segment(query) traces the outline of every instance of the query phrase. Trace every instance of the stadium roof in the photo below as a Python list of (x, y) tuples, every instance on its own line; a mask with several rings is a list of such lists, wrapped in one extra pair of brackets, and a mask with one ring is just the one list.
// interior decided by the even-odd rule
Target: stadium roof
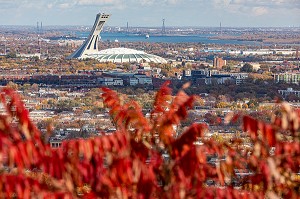
[(148, 54), (143, 51), (133, 50), (135, 49), (121, 48), (112, 48), (108, 49), (102, 50), (94, 54), (88, 54), (87, 57), (96, 59), (100, 61), (101, 62), (111, 62), (115, 63), (134, 62), (139, 62), (143, 61), (146, 62), (163, 63), (167, 63), (167, 61), (163, 58), (152, 54)]

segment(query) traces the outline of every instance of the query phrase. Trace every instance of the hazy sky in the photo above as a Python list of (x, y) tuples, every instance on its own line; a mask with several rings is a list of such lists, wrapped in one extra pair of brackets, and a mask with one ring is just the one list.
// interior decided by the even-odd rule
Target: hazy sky
[(223, 26), (236, 26), (240, 27), (259, 26), (277, 26), (284, 27), (295, 26), (300, 27), (300, 0), (0, 0), (0, 25), (35, 25), (37, 21), (42, 21), (44, 25), (92, 25), (96, 14), (102, 12), (113, 14), (106, 25), (112, 26), (126, 26), (127, 21), (130, 26), (162, 26), (162, 20), (164, 17), (166, 26), (218, 26), (221, 21)]

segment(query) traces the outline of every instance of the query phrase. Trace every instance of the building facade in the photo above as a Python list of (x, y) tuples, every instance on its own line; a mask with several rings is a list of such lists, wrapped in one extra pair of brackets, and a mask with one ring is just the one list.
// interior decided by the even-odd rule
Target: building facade
[(226, 60), (221, 59), (223, 58), (215, 57), (214, 59), (213, 66), (216, 68), (220, 69), (224, 66), (226, 65)]
[(278, 73), (280, 74), (276, 74), (272, 75), (274, 76), (274, 81), (277, 83), (288, 83), (295, 84), (299, 85), (300, 81), (300, 73)]
[(290, 95), (294, 95), (298, 97), (300, 97), (300, 90), (295, 90), (292, 88), (288, 88), (285, 90), (278, 90), (279, 95), (280, 94), (285, 98)]

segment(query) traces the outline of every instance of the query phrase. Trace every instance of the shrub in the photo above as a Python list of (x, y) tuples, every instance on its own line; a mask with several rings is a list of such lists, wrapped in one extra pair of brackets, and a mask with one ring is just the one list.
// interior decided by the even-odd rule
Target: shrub
[[(243, 121), (243, 131), (249, 135), (251, 147), (246, 148), (244, 141), (238, 137), (233, 139), (229, 142), (218, 142), (206, 137), (207, 126), (203, 124), (193, 124), (178, 137), (174, 127), (187, 117), (188, 109), (192, 107), (194, 96), (187, 96), (183, 90), (172, 98), (170, 88), (165, 84), (157, 93), (150, 118), (145, 118), (138, 104), (133, 101), (123, 104), (114, 91), (103, 87), (103, 98), (118, 131), (109, 136), (102, 136), (86, 139), (68, 140), (64, 142), (62, 147), (58, 149), (52, 149), (48, 144), (44, 142), (39, 131), (29, 118), (29, 114), (17, 94), (12, 90), (8, 88), (3, 89), (1, 97), (7, 115), (0, 115), (0, 159), (2, 170), (0, 177), (0, 193), (2, 197), (30, 198), (34, 197), (43, 198), (146, 198), (242, 198), (299, 198), (299, 168), (300, 158), (299, 129), (300, 111), (291, 109), (288, 105), (283, 103), (281, 117), (274, 117), (271, 123), (266, 123), (245, 115), (231, 115), (228, 119), (231, 123), (242, 117)], [(193, 144), (197, 141), (202, 141), (200, 145)], [(248, 172), (241, 172), (248, 175), (237, 174), (244, 170)]]

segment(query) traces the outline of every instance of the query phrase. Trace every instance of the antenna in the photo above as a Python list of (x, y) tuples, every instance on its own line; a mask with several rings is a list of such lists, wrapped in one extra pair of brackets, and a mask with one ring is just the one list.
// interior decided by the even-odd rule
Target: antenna
[(162, 34), (165, 34), (166, 33), (165, 26), (165, 19), (162, 19)]

